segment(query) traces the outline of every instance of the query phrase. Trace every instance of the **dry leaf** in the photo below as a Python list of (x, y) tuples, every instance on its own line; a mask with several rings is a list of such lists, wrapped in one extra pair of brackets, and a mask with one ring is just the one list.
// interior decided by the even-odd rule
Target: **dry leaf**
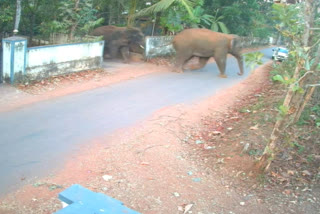
[(221, 135), (221, 132), (217, 131), (213, 131), (212, 134), (215, 135)]
[(259, 124), (256, 125), (249, 128), (251, 130), (258, 130), (258, 128)]
[(312, 175), (309, 171), (305, 170), (301, 172), (303, 173), (302, 174), (305, 176), (311, 176)]
[(287, 173), (290, 175), (294, 175), (296, 173), (292, 170), (288, 170)]
[(182, 214), (186, 214), (189, 210), (190, 211), (193, 205), (194, 204), (189, 204), (185, 206), (184, 209), (184, 213)]
[(150, 165), (149, 162), (141, 162), (141, 165)]

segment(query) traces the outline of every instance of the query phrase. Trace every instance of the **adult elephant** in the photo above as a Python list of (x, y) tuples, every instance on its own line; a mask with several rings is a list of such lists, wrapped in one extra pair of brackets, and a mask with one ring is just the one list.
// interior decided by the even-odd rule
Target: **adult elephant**
[(125, 63), (129, 63), (130, 55), (130, 51), (133, 52), (142, 54), (143, 52), (144, 40), (144, 36), (140, 29), (132, 27), (120, 27), (109, 25), (103, 26), (94, 29), (91, 35), (96, 36), (103, 36), (105, 41), (104, 56), (111, 58), (117, 58), (120, 54)]
[(207, 29), (193, 29), (187, 29), (181, 32), (174, 37), (173, 42), (173, 46), (176, 51), (176, 56), (175, 71), (180, 72), (184, 71), (183, 65), (190, 59), (194, 56), (199, 57), (199, 63), (190, 69), (199, 69), (205, 66), (211, 56), (214, 58), (220, 71), (220, 77), (225, 78), (227, 77), (225, 73), (227, 55), (228, 53), (232, 55), (237, 59), (240, 70), (239, 75), (243, 75), (243, 61), (241, 51), (242, 47), (241, 46), (240, 38), (236, 35), (232, 35), (215, 32)]

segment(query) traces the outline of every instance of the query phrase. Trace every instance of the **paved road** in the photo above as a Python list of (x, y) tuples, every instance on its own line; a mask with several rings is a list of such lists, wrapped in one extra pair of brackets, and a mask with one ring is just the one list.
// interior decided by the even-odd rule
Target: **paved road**
[[(0, 195), (12, 190), (23, 184), (22, 178), (30, 179), (37, 176), (48, 176), (52, 170), (62, 165), (69, 154), (80, 150), (82, 144), (91, 139), (111, 133), (117, 129), (127, 127), (146, 118), (156, 111), (164, 107), (180, 103), (191, 103), (203, 98), (214, 95), (217, 91), (235, 84), (246, 78), (249, 72), (247, 68), (244, 76), (239, 76), (233, 71), (238, 71), (236, 60), (232, 56), (228, 61), (227, 69), (228, 79), (221, 79), (217, 77), (218, 71), (215, 63), (208, 64), (204, 69), (197, 71), (188, 71), (182, 74), (176, 73), (155, 73), (109, 86), (37, 103), (10, 112), (0, 113)], [(264, 61), (270, 60), (272, 49), (264, 49), (265, 56)]]

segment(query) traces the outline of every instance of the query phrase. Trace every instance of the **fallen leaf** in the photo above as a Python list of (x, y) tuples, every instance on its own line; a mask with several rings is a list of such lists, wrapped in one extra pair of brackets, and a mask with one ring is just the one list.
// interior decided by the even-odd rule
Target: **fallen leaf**
[(220, 164), (224, 163), (224, 158), (218, 158), (217, 163), (221, 163)]
[(291, 190), (287, 189), (283, 191), (283, 194), (290, 195), (291, 194)]
[(141, 165), (151, 165), (147, 162), (141, 162)]
[(242, 152), (245, 152), (249, 149), (250, 145), (249, 143), (246, 143), (243, 148)]
[(108, 175), (105, 175), (101, 177), (106, 181), (108, 181), (112, 179), (112, 176)]
[(219, 131), (213, 131), (212, 134), (215, 135), (221, 135), (221, 132)]
[(52, 191), (56, 189), (59, 189), (64, 188), (60, 185), (53, 184), (48, 187), (50, 191), (51, 190)]
[(189, 204), (185, 206), (184, 209), (184, 214), (185, 214), (189, 211), (190, 211), (193, 205), (194, 204)]
[(304, 170), (303, 172), (302, 170), (302, 175), (305, 176), (311, 176), (312, 175), (308, 170)]
[(290, 175), (294, 175), (296, 173), (292, 170), (288, 170), (287, 173)]
[(256, 125), (249, 128), (251, 130), (258, 130), (259, 128), (258, 129), (259, 124), (256, 124)]
[(175, 192), (173, 193), (175, 197), (179, 197), (181, 195), (177, 192)]

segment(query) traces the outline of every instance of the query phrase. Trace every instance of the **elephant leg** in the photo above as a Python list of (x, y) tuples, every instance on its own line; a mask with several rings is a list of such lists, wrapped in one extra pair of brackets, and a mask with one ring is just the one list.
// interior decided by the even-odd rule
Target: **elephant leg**
[(125, 47), (121, 47), (120, 50), (120, 51), (125, 63), (129, 63), (129, 56), (130, 58), (129, 47), (127, 46), (123, 46)]
[(182, 73), (184, 69), (183, 70), (184, 63), (185, 65), (187, 61), (193, 57), (191, 54), (181, 54), (177, 53), (176, 58), (174, 69), (173, 71), (175, 72)]
[(119, 48), (118, 46), (114, 46), (110, 48), (110, 57), (113, 58), (117, 58), (118, 54)]
[(107, 59), (110, 58), (111, 58), (110, 51), (109, 49), (105, 48), (103, 53), (103, 57)]
[(243, 58), (241, 54), (232, 54), (237, 60), (240, 71), (239, 73), (238, 71), (238, 75), (243, 75), (244, 71)]
[(211, 57), (199, 57), (199, 63), (195, 65), (193, 65), (189, 68), (192, 70), (195, 70), (203, 68), (207, 63), (210, 58)]
[(226, 62), (227, 54), (223, 55), (216, 56), (214, 57), (220, 72), (220, 73), (219, 77), (223, 78), (227, 78), (227, 75), (225, 73), (226, 66)]

